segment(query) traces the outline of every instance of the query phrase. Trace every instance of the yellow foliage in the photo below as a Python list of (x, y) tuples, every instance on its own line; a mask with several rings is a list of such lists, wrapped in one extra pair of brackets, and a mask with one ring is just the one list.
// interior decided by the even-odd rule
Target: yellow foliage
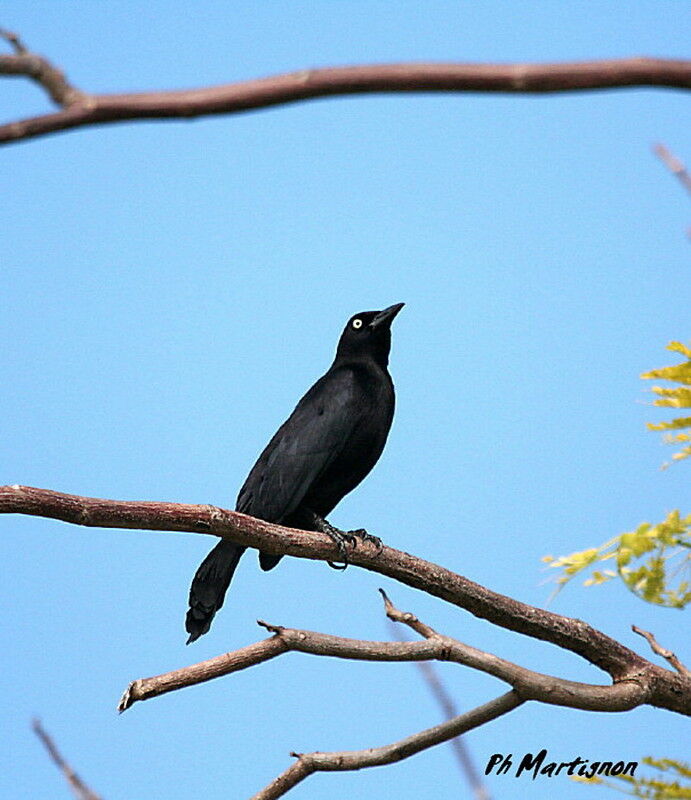
[[(653, 403), (656, 407), (691, 408), (691, 387), (691, 369), (691, 349), (680, 342), (671, 342), (666, 348), (684, 356), (687, 360), (679, 364), (650, 371), (641, 375), (642, 379), (659, 379), (671, 381), (682, 385), (671, 388), (652, 386), (652, 392), (657, 395)], [(691, 428), (691, 416), (674, 418), (670, 421), (658, 423), (648, 423), (648, 429), (658, 431), (681, 430)], [(674, 435), (669, 434), (664, 437), (664, 441), (669, 444), (677, 444), (691, 441), (691, 435), (678, 433)], [(673, 460), (678, 461), (691, 456), (691, 445), (686, 445), (672, 456)]]
[(651, 757), (644, 757), (641, 762), (657, 771), (657, 774), (642, 776), (618, 775), (606, 780), (598, 776), (587, 778), (572, 775), (572, 780), (587, 784), (604, 786), (634, 797), (650, 800), (691, 800), (691, 768), (687, 763), (669, 758), (656, 759)]
[[(619, 535), (597, 547), (559, 557), (545, 556), (542, 560), (563, 572), (557, 579), (556, 593), (577, 574), (600, 562), (610, 561), (616, 569), (593, 570), (590, 577), (583, 584), (587, 586), (599, 585), (617, 577), (635, 594), (646, 601), (667, 607), (682, 608), (691, 600), (691, 584), (685, 578), (691, 566), (691, 515), (682, 518), (676, 509), (657, 525), (642, 523), (636, 530)], [(572, 775), (572, 780), (611, 788), (630, 796), (647, 800), (691, 800), (691, 766), (675, 759), (644, 757), (642, 762), (658, 772), (650, 775), (638, 776), (623, 775), (587, 778)], [(691, 409), (691, 376), (691, 349), (679, 342), (671, 342), (667, 349), (684, 355), (687, 362), (645, 373), (641, 378), (670, 380), (682, 385), (674, 388), (653, 387), (652, 391), (657, 395), (654, 406)], [(667, 433), (664, 438), (665, 443), (684, 444), (683, 448), (671, 457), (676, 461), (691, 456), (691, 433)], [(691, 417), (679, 417), (668, 422), (648, 423), (648, 429), (665, 431), (691, 429)]]
[(691, 564), (691, 555), (685, 551), (691, 548), (691, 515), (682, 518), (676, 509), (657, 525), (642, 523), (636, 530), (619, 535), (599, 546), (558, 557), (546, 556), (542, 559), (552, 568), (561, 570), (562, 574), (556, 578), (556, 593), (577, 574), (600, 562), (612, 562), (612, 569), (594, 570), (589, 578), (584, 582), (585, 586), (599, 585), (619, 576), (630, 591), (646, 601), (666, 607), (681, 608), (691, 601), (691, 584), (687, 578)]

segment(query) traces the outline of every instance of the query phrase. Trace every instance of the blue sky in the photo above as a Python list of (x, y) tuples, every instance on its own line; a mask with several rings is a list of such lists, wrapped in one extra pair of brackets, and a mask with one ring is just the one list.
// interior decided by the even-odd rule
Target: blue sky
[[(670, 339), (688, 340), (689, 207), (681, 189), (650, 152), (659, 140), (690, 162), (688, 97), (679, 91), (627, 90), (544, 97), (410, 95), (329, 99), (228, 118), (85, 129), (1, 149), (5, 199), (1, 245), (0, 480), (93, 496), (231, 505), (258, 452), (312, 381), (329, 366), (342, 324), (356, 311), (407, 302), (395, 323), (391, 367), (399, 402), (387, 450), (372, 474), (331, 516), (342, 527), (365, 526), (393, 546), (432, 560), (517, 599), (542, 607), (551, 593), (539, 558), (585, 548), (678, 507), (688, 514), (688, 466), (658, 469), (668, 455), (644, 422), (657, 417), (639, 373), (675, 360), (663, 349)], [(128, 681), (191, 663), (263, 638), (255, 619), (365, 639), (389, 636), (376, 587), (441, 631), (534, 669), (581, 681), (606, 682), (603, 672), (551, 646), (505, 632), (408, 588), (355, 568), (340, 574), (321, 564), (291, 558), (266, 575), (246, 556), (211, 633), (186, 649), (183, 623), (189, 580), (213, 541), (197, 535), (87, 529), (17, 515), (0, 519), (5, 612), (0, 655), (5, 688), (0, 796), (66, 798), (69, 791), (29, 730), (30, 717), (39, 716), (80, 774), (105, 797), (249, 797), (288, 765), (290, 750), (354, 749), (387, 743), (440, 721), (440, 713), (413, 665), (348, 663), (292, 654), (222, 680), (142, 703), (118, 718), (114, 707)], [(689, 6), (685, 2), (590, 3), (471, 2), (62, 3), (7, 1), (0, 22), (59, 64), (80, 88), (97, 92), (210, 85), (312, 66), (392, 61), (547, 61), (637, 55), (688, 57)], [(532, 704), (466, 737), (480, 769), (494, 752), (520, 754), (545, 747), (556, 760), (684, 756), (685, 719), (652, 708), (605, 716)], [(313, 776), (290, 797), (455, 797), (464, 788), (449, 747), (439, 747), (395, 766), (352, 774)], [(550, 605), (556, 612), (581, 618), (647, 655), (631, 624), (651, 630), (684, 660), (682, 613), (646, 606), (615, 584), (594, 590), (571, 585)], [(460, 709), (469, 709), (505, 691), (503, 683), (445, 664), (441, 672)], [(487, 781), (493, 797), (587, 797), (593, 791), (560, 779), (521, 783), (505, 777)], [(47, 99), (25, 80), (0, 80), (0, 116), (9, 119), (48, 111)]]

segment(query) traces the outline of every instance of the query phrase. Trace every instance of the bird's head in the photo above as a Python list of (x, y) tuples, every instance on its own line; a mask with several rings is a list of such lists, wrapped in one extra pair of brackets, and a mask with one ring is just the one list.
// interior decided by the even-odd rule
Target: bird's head
[(395, 317), (405, 304), (399, 303), (380, 311), (364, 311), (356, 314), (351, 317), (345, 327), (339, 341), (336, 355), (336, 359), (343, 358), (365, 356), (373, 357), (382, 366), (387, 367), (391, 343), (391, 325)]

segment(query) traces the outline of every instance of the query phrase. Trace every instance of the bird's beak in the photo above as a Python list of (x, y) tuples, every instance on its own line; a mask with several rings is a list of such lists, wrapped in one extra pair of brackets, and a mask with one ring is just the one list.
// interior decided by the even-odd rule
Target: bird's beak
[(375, 329), (382, 326), (389, 327), (395, 317), (405, 304), (403, 303), (397, 303), (379, 312), (370, 324), (370, 328)]

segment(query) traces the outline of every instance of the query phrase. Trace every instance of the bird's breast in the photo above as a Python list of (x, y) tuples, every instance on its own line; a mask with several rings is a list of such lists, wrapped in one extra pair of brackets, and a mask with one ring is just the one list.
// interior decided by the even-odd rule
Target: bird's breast
[(384, 448), (392, 422), (395, 402), (392, 383), (387, 371), (366, 369), (353, 370), (358, 387), (358, 408), (357, 419), (349, 434), (341, 446), (337, 455), (329, 466), (315, 482), (305, 498), (304, 504), (322, 516), (326, 516), (342, 498), (358, 485), (374, 467)]

